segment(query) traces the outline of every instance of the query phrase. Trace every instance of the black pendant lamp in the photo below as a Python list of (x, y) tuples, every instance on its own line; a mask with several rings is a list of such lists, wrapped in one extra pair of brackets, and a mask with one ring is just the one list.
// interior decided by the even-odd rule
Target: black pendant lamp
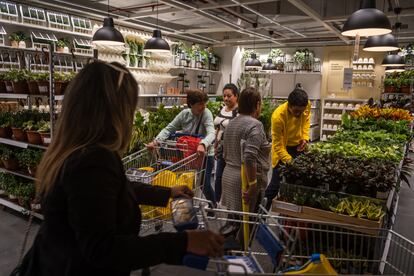
[(157, 24), (156, 22), (157, 28), (153, 32), (153, 36), (148, 40), (147, 41), (144, 46), (144, 51), (148, 52), (163, 53), (169, 53), (170, 51), (170, 47), (168, 43), (162, 38), (161, 30), (159, 28), (158, 30), (158, 0), (157, 3), (156, 7), (157, 20)]
[(108, 6), (107, 4), (108, 12), (108, 17), (104, 18), (103, 27), (102, 27), (96, 31), (94, 35), (92, 40), (94, 45), (116, 46), (122, 46), (125, 44), (124, 39), (121, 33), (114, 27), (114, 23), (113, 18), (109, 17), (109, 0), (108, 1)]
[(404, 57), (397, 54), (387, 54), (383, 60), (381, 65), (385, 67), (394, 67), (405, 66), (405, 61)]
[[(262, 68), (262, 64), (261, 63), (257, 58), (256, 54), (254, 53), (255, 49), (255, 34), (254, 36), (254, 48), (252, 53), (251, 54), (250, 58), (246, 61), (245, 65), (245, 69), (254, 69), (259, 70)], [(257, 27), (257, 22), (253, 23), (253, 28), (256, 29)]]
[(368, 37), (378, 35), (382, 35), (386, 34), (391, 33), (392, 30), (391, 25), (389, 20), (385, 14), (379, 10), (375, 8), (375, 0), (362, 0), (362, 4), (360, 9), (353, 13), (347, 20), (343, 26), (341, 34), (345, 36), (349, 36), (354, 37), (358, 35)]
[[(272, 59), (270, 58), (268, 58), (267, 61), (267, 63), (263, 65), (262, 70), (268, 72), (273, 72), (277, 70), (276, 65), (272, 63)], [(273, 31), (269, 31), (269, 35), (272, 36), (274, 32)], [(270, 46), (270, 50), (269, 55), (272, 50), (271, 43), (271, 41), (270, 40)]]
[(385, 70), (386, 73), (403, 72), (405, 71), (405, 67), (404, 66), (401, 66), (397, 67), (386, 67)]
[(370, 36), (366, 42), (364, 47), (363, 49), (364, 51), (377, 52), (383, 52), (394, 51), (399, 49), (398, 45), (397, 40), (392, 34), (384, 34), (386, 35), (374, 36)]

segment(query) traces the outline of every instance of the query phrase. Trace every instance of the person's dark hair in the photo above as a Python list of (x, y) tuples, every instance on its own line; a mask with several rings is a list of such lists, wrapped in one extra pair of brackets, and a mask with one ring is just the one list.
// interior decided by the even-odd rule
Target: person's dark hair
[(306, 92), (302, 89), (298, 88), (296, 88), (289, 94), (288, 99), (288, 104), (291, 106), (301, 106), (301, 107), (309, 105), (308, 104), (308, 96)]
[(251, 87), (244, 89), (240, 94), (238, 101), (238, 112), (241, 114), (245, 115), (249, 115), (253, 113), (256, 110), (258, 101), (259, 102), (261, 102), (261, 96), (259, 92), (255, 88)]
[(231, 90), (234, 96), (239, 97), (240, 92), (239, 91), (239, 90), (236, 85), (232, 83), (230, 83), (226, 84), (223, 88), (223, 91), (227, 89)]
[(200, 90), (194, 89), (196, 90), (188, 90), (186, 91), (187, 95), (187, 103), (188, 107), (191, 107), (193, 105), (201, 102), (206, 103), (208, 100), (208, 95), (204, 92)]

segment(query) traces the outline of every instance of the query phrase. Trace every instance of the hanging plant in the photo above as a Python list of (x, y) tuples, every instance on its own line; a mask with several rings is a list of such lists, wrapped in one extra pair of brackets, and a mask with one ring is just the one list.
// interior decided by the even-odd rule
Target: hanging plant
[(276, 48), (278, 49), (272, 49), (269, 54), (268, 57), (269, 59), (273, 59), (271, 60), (276, 63), (278, 61), (278, 57), (282, 57), (284, 54), (284, 52), (280, 49)]
[(242, 61), (244, 62), (248, 60), (251, 56), (252, 53), (255, 53), (257, 57), (259, 56), (257, 52), (255, 50), (251, 49), (248, 49), (244, 50), (242, 57)]

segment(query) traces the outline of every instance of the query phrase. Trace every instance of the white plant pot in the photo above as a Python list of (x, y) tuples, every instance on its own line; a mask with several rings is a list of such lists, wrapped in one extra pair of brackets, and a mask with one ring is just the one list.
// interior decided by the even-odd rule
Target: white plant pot
[(69, 53), (69, 49), (66, 45), (63, 49), (64, 54), (65, 53)]
[(20, 41), (19, 44), (19, 48), (26, 48), (26, 44), (25, 41)]

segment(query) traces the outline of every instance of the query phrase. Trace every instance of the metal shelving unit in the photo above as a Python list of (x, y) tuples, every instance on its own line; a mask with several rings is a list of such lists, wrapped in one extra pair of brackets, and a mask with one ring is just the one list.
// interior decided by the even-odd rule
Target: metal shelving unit
[(29, 180), (35, 181), (36, 180), (35, 178), (31, 176), (20, 172), (8, 170), (4, 168), (0, 168), (0, 172), (12, 174), (20, 177), (25, 178)]
[[(30, 211), (21, 206), (14, 203), (3, 198), (0, 198), (0, 205), (2, 205), (9, 208), (26, 215), (30, 215)], [(33, 212), (33, 216), (41, 220), (45, 220), (44, 219), (43, 215), (35, 212)]]

